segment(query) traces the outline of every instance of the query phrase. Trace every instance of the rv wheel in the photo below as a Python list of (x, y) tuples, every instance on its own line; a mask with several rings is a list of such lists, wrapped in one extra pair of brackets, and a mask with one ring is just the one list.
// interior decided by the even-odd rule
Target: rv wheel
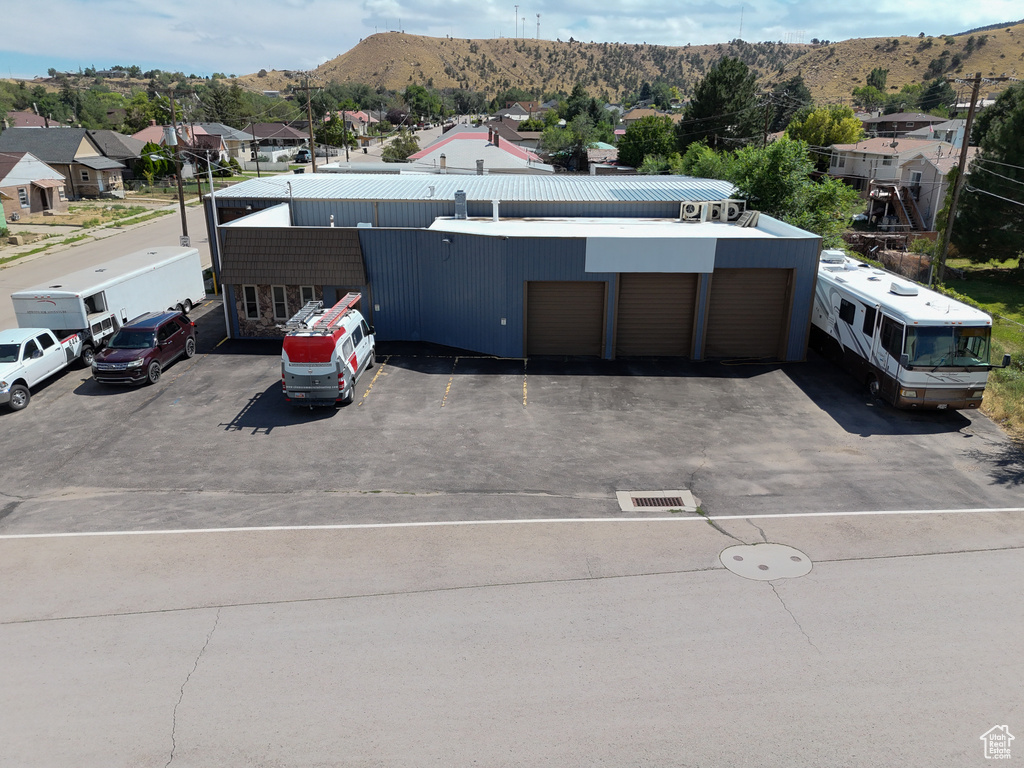
[(190, 313), (194, 305), (188, 298), (183, 304), (183, 311), (186, 315)]
[(870, 375), (867, 380), (866, 387), (869, 395), (874, 398), (878, 398), (880, 395), (880, 384), (876, 376)]

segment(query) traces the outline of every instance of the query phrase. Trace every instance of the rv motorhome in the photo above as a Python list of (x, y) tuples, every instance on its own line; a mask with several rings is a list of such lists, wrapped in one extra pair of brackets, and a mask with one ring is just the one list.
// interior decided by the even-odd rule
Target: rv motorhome
[(1004, 356), (1001, 366), (990, 364), (992, 317), (981, 311), (891, 273), (847, 257), (842, 251), (824, 250), (821, 255), (812, 316), (811, 345), (841, 363), (863, 382), (870, 394), (900, 408), (923, 409), (972, 409), (980, 406), (990, 369), (1010, 365), (1009, 355)]

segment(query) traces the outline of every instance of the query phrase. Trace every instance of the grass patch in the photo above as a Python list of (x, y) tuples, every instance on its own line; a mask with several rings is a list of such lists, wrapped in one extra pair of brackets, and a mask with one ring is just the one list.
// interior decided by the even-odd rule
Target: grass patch
[(116, 226), (125, 226), (145, 222), (172, 213), (171, 211), (165, 210), (161, 210), (159, 211), (153, 211), (147, 214), (131, 218), (118, 221)]
[(58, 243), (63, 245), (67, 244), (71, 244), (88, 238), (91, 236), (84, 234), (79, 235), (63, 239)]
[(993, 316), (992, 361), (998, 363), (1004, 354), (1011, 354), (1011, 366), (1005, 369), (995, 369), (990, 374), (982, 406), (983, 411), (1019, 440), (1024, 440), (1024, 270), (1017, 267), (1017, 260), (996, 264), (972, 264), (966, 260), (957, 259), (956, 267), (965, 270), (964, 280), (947, 280), (945, 287)]

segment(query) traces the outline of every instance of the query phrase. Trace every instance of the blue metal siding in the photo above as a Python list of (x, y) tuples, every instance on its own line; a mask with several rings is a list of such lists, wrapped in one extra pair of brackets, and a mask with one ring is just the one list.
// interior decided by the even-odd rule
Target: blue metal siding
[(607, 336), (610, 345), (615, 275), (585, 272), (585, 240), (508, 239), (404, 230), (364, 229), (359, 232), (375, 307), (374, 324), (379, 340), (419, 340), (506, 357), (521, 357), (523, 352), (524, 285), (528, 280), (584, 280), (609, 282)]
[(790, 320), (785, 359), (792, 361), (805, 359), (821, 241), (818, 237), (809, 237), (805, 239), (792, 238), (755, 240), (718, 240), (714, 268), (772, 268), (793, 269), (795, 273), (792, 292)]

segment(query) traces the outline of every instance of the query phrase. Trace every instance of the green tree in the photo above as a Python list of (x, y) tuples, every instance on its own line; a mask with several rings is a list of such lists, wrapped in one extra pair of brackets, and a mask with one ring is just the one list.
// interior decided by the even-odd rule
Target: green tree
[[(981, 150), (971, 165), (969, 175), (962, 189), (953, 229), (952, 240), (960, 253), (976, 262), (1010, 259), (1024, 254), (1024, 144), (1024, 84), (1016, 83), (1001, 94), (994, 104), (981, 113), (972, 129), (972, 137)], [(1024, 270), (1024, 258), (1020, 266)]]
[(646, 116), (628, 126), (618, 145), (618, 160), (628, 166), (639, 168), (646, 158), (653, 155), (666, 157), (673, 152), (675, 145), (671, 118), (667, 116)]
[(713, 148), (730, 147), (761, 135), (762, 115), (757, 107), (755, 74), (739, 59), (725, 57), (713, 67), (695, 88), (693, 96), (684, 114), (684, 120), (676, 126), (676, 139), (679, 150), (683, 152), (694, 142), (703, 141)]
[(797, 113), (786, 129), (786, 135), (789, 139), (806, 142), (815, 156), (818, 170), (824, 170), (830, 153), (825, 149), (835, 144), (848, 144), (857, 142), (864, 136), (863, 125), (855, 116), (851, 107), (838, 105), (830, 105), (816, 109), (806, 108)]
[(877, 67), (872, 69), (866, 80), (866, 84), (879, 90), (880, 91), (885, 91), (887, 78), (890, 70)]
[(886, 101), (886, 95), (876, 88), (872, 86), (865, 86), (852, 89), (852, 95), (854, 104), (870, 111), (878, 110), (882, 108)]
[(402, 129), (395, 138), (390, 141), (384, 148), (382, 152), (382, 160), (385, 162), (406, 162), (409, 156), (419, 151), (418, 139), (407, 129)]
[(947, 80), (939, 78), (925, 84), (919, 101), (919, 108), (927, 113), (941, 107), (948, 108), (955, 104), (956, 98), (955, 91)]
[(719, 153), (700, 145), (690, 149), (679, 164), (679, 170), (687, 174), (727, 180), (737, 186), (738, 194), (757, 210), (822, 236), (825, 247), (841, 246), (841, 234), (859, 201), (858, 193), (846, 184), (826, 176), (815, 182), (810, 175), (815, 166), (804, 142), (783, 138), (764, 147), (748, 146), (735, 151)]
[(785, 129), (800, 109), (811, 105), (813, 101), (811, 93), (807, 87), (802, 75), (798, 74), (789, 79), (776, 85), (772, 93), (773, 117), (769, 127), (772, 132), (777, 132)]

